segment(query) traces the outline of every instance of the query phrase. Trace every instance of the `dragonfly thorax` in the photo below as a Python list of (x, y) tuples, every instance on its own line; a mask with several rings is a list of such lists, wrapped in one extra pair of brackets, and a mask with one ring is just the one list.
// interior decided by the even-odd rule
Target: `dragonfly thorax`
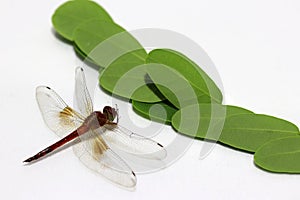
[(108, 121), (107, 117), (102, 112), (98, 111), (95, 111), (92, 113), (85, 119), (84, 124), (90, 128), (92, 129), (96, 129), (106, 124)]

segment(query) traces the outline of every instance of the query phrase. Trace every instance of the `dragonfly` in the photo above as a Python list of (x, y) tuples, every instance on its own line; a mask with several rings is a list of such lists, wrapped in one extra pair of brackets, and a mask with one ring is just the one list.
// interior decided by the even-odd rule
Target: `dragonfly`
[(157, 159), (161, 160), (165, 158), (167, 154), (166, 149), (159, 143), (149, 138), (137, 134), (119, 125), (119, 120), (118, 109), (109, 106), (105, 106), (102, 111), (94, 111), (91, 97), (87, 88), (86, 81), (83, 68), (78, 67), (75, 71), (75, 105), (79, 111), (73, 109), (65, 103), (61, 97), (52, 89), (46, 86), (39, 86), (36, 90), (36, 99), (44, 121), (48, 127), (62, 139), (44, 149), (33, 156), (23, 161), (25, 163), (30, 163), (44, 157), (64, 145), (72, 141), (80, 140), (72, 146), (75, 154), (85, 166), (100, 174), (109, 180), (119, 185), (129, 188), (135, 187), (137, 182), (136, 175), (130, 167), (120, 156), (116, 154), (112, 148), (116, 148), (124, 152), (149, 159)]

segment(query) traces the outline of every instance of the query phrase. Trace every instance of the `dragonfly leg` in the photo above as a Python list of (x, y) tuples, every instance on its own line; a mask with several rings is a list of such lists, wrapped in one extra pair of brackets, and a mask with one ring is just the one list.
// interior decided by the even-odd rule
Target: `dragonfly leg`
[(115, 104), (116, 118), (116, 123), (119, 123), (119, 119), (120, 119), (118, 106), (119, 105)]

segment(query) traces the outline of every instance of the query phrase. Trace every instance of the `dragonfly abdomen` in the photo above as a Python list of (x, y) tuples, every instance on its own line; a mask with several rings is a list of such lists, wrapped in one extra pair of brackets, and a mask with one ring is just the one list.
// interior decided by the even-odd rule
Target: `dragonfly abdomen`
[(35, 155), (29, 158), (22, 162), (31, 162), (40, 158), (50, 153), (58, 148), (62, 146), (68, 142), (71, 141), (80, 135), (86, 132), (87, 131), (83, 132), (86, 128), (83, 126), (79, 127), (79, 128), (68, 135), (55, 143), (44, 149)]

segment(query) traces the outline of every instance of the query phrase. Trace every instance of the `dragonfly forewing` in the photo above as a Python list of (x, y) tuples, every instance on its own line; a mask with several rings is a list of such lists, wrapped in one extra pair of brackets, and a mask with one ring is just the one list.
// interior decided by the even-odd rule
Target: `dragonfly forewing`
[(45, 86), (39, 86), (36, 90), (36, 98), (43, 118), (48, 127), (55, 133), (60, 137), (63, 137), (75, 130), (80, 126), (81, 126), (85, 118), (80, 114), (68, 106), (62, 99), (54, 90), (49, 87)]
[(75, 108), (77, 108), (84, 117), (88, 117), (93, 111), (93, 105), (92, 100), (90, 96), (89, 92), (87, 88), (84, 72), (82, 68), (78, 67), (77, 69), (76, 67), (75, 78), (75, 103), (74, 101)]

